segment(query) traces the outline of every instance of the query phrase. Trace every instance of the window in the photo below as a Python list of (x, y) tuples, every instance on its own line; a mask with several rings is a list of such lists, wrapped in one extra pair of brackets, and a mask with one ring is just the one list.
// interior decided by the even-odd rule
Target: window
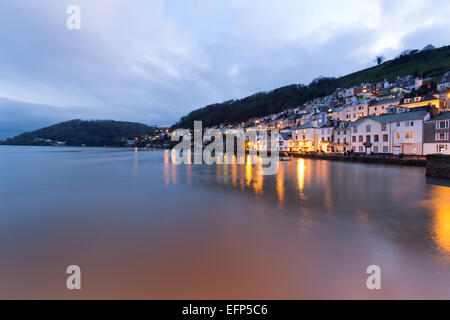
[(405, 132), (405, 139), (412, 139), (413, 137), (413, 132)]
[(339, 135), (342, 133), (339, 131), (336, 133)]
[(388, 153), (388, 147), (387, 146), (383, 146), (383, 153)]
[(327, 132), (329, 135), (331, 133), (331, 129), (328, 129)]
[(446, 152), (448, 149), (447, 145), (437, 145), (436, 147), (436, 151), (439, 153)]
[(410, 122), (408, 121), (405, 122), (405, 127), (409, 127), (410, 126)]
[(383, 134), (383, 142), (388, 142), (388, 134)]
[(356, 147), (354, 146), (352, 146), (352, 151), (355, 152), (356, 151)]
[(356, 133), (357, 133), (357, 127), (354, 127), (353, 132)]
[(325, 137), (322, 137), (322, 142), (326, 141), (325, 140)]
[(411, 99), (407, 98), (409, 99), (405, 99), (404, 102), (405, 103), (410, 103), (411, 101)]
[(371, 127), (372, 126), (368, 125), (366, 127), (366, 132), (371, 132)]
[(383, 123), (382, 126), (382, 131), (387, 131), (387, 124)]
[(352, 136), (352, 142), (355, 143), (356, 143), (356, 139), (357, 137), (356, 136)]
[(410, 125), (413, 126), (414, 126), (414, 121), (411, 121)]
[(364, 152), (364, 149), (361, 145), (359, 148), (359, 152)]
[(326, 133), (325, 132), (325, 129), (322, 129), (322, 134)]
[(344, 138), (344, 144), (347, 144), (347, 140), (348, 139)]
[(359, 142), (363, 142), (363, 137), (361, 134), (359, 137)]
[(436, 129), (445, 129), (449, 127), (449, 121), (440, 121), (436, 122)]
[(370, 142), (371, 140), (371, 136), (370, 135), (366, 135), (366, 142)]
[(373, 151), (374, 153), (378, 153), (378, 146), (374, 146)]
[(396, 132), (396, 139), (399, 140), (400, 138), (400, 132)]
[(337, 144), (340, 145), (340, 138), (337, 139)]
[(444, 141), (448, 140), (448, 132), (443, 132), (439, 133), (436, 133), (436, 139), (434, 140), (439, 141)]
[(400, 127), (400, 122), (397, 122), (396, 125), (398, 127)]
[(416, 102), (420, 102), (421, 98), (422, 97), (415, 97), (414, 100)]
[(379, 135), (374, 135), (374, 142), (379, 142)]

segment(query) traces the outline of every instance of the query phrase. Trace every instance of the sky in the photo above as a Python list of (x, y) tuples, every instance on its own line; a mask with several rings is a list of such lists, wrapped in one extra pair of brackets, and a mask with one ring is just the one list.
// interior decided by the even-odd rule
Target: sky
[[(446, 0), (349, 0), (343, 1), (257, 0), (0, 0), (0, 138), (72, 118), (134, 121), (155, 125), (170, 125), (192, 110), (212, 103), (241, 98), (251, 94), (295, 83), (309, 83), (318, 76), (341, 76), (374, 65), (375, 55), (383, 55), (390, 60), (406, 49), (420, 49), (430, 43), (438, 47), (450, 44), (450, 2)], [(76, 4), (81, 10), (81, 30), (69, 30), (66, 25), (69, 15), (66, 8)]]

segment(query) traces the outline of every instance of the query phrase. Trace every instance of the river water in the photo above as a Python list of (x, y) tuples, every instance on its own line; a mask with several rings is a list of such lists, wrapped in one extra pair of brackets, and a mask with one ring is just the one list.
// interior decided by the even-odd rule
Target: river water
[[(134, 149), (19, 147), (1, 146), (0, 151), (0, 298), (44, 299), (48, 298), (75, 299), (83, 298), (130, 299), (367, 299), (450, 298), (450, 186), (445, 180), (426, 179), (423, 168), (350, 163), (302, 159), (281, 162), (277, 176), (262, 176), (260, 165), (174, 165), (169, 151), (146, 151)], [(82, 290), (69, 291), (66, 287), (66, 267), (77, 264), (81, 269)], [(366, 268), (375, 264), (381, 268), (381, 290), (368, 290)]]

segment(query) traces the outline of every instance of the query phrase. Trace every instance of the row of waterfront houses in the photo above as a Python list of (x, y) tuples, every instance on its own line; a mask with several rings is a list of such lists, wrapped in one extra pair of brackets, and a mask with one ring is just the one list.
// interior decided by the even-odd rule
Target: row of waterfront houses
[(355, 121), (330, 120), (322, 125), (318, 125), (311, 121), (300, 126), (282, 130), (279, 137), (278, 150), (282, 152), (309, 152), (342, 153), (348, 152), (369, 154), (422, 155), (437, 153), (450, 154), (450, 111), (442, 111), (434, 107), (418, 107), (399, 112), (382, 114), (378, 116), (372, 115), (361, 117)]
[(270, 146), (263, 136), (257, 135), (257, 143), (247, 143), (247, 148), (260, 151), (276, 148), (281, 152), (297, 152), (354, 153), (400, 155), (424, 155), (434, 153), (450, 154), (450, 134), (449, 130), (450, 112), (450, 71), (438, 78), (426, 79), (410, 75), (399, 77), (392, 83), (386, 80), (376, 83), (362, 83), (358, 86), (335, 90), (332, 94), (309, 101), (301, 106), (289, 108), (276, 114), (253, 118), (241, 123), (214, 126), (213, 128), (225, 133), (239, 129), (247, 131), (257, 131), (261, 129), (280, 129), (280, 134), (276, 146)]
[[(363, 83), (359, 86), (343, 89), (336, 89), (333, 94), (307, 102), (303, 106), (286, 110), (277, 114), (248, 120), (251, 124), (237, 125), (248, 130), (261, 129), (280, 129), (279, 141), (276, 147), (280, 152), (296, 152), (355, 153), (397, 155), (424, 155), (434, 153), (450, 154), (450, 134), (449, 130), (450, 108), (450, 71), (439, 78), (435, 79), (436, 89), (430, 89), (431, 80), (409, 75), (398, 79), (392, 83), (386, 80), (375, 84)], [(264, 143), (252, 148), (267, 149)]]

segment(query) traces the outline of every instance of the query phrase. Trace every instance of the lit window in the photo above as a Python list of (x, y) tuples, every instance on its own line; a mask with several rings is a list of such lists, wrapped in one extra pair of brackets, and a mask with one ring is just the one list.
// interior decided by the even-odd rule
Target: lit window
[(436, 141), (444, 141), (448, 140), (448, 132), (443, 132), (439, 133), (436, 133)]

